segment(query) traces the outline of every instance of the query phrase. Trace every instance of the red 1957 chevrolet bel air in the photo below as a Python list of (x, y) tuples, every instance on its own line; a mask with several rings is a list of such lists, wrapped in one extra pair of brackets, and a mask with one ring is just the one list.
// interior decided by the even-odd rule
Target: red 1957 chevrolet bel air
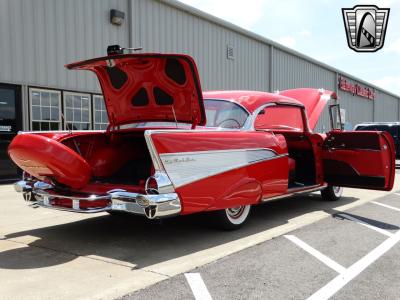
[(107, 131), (22, 132), (11, 142), (8, 152), (11, 158), (24, 172), (23, 180), (15, 184), (16, 191), (23, 193), (25, 199), (44, 207), (84, 213), (103, 212), (126, 212), (145, 216), (151, 219), (209, 211), (223, 228), (230, 229), (239, 228), (248, 218), (251, 206), (267, 201), (295, 194), (320, 190), (323, 198), (334, 201), (340, 198), (343, 186), (381, 190), (392, 190), (395, 173), (395, 152), (392, 137), (384, 132), (357, 132), (334, 129), (325, 135), (312, 132), (329, 99), (337, 97), (333, 92), (315, 89), (295, 89), (273, 93), (246, 91), (224, 91), (202, 92), (195, 63), (191, 56), (176, 54), (123, 54), (119, 47), (110, 48), (108, 56), (69, 64), (67, 69), (90, 70), (97, 75), (103, 92), (110, 124)]

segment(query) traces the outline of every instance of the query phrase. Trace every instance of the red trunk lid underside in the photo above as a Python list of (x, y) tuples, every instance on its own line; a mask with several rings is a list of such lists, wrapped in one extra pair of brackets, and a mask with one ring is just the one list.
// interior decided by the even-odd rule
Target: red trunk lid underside
[(198, 72), (194, 61), (190, 56), (174, 54), (127, 54), (125, 55), (113, 55), (70, 64), (65, 66), (70, 69), (81, 69), (93, 71), (98, 77), (105, 99), (110, 125), (115, 126), (132, 123), (154, 121), (180, 122), (200, 125), (204, 125), (206, 120)]

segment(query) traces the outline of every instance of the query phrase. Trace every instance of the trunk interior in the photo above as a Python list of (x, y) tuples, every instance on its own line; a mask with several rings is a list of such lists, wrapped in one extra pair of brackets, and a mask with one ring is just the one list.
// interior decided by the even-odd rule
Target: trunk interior
[(144, 192), (144, 187), (146, 179), (154, 173), (151, 158), (144, 138), (144, 134), (141, 130), (140, 132), (96, 133), (92, 133), (87, 135), (74, 136), (61, 142), (72, 149), (84, 158), (92, 168), (92, 177), (89, 185), (94, 187), (94, 185), (118, 188), (126, 188), (140, 192)]

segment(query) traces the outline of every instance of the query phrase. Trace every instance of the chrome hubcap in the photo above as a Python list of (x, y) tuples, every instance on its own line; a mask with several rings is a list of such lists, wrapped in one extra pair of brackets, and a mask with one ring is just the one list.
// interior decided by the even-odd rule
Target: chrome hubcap
[(342, 187), (338, 186), (333, 186), (332, 188), (334, 193), (336, 197), (340, 197), (342, 195), (343, 189)]
[(226, 210), (228, 216), (234, 219), (240, 218), (240, 217), (243, 213), (245, 209), (245, 206), (237, 206), (239, 207), (230, 208)]

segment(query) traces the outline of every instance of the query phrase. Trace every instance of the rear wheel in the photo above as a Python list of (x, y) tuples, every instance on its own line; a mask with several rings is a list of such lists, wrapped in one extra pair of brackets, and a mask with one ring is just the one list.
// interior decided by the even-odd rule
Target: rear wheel
[(217, 211), (213, 212), (213, 219), (218, 227), (225, 230), (232, 230), (239, 229), (248, 219), (251, 209), (251, 205), (244, 205)]
[(327, 201), (336, 201), (340, 199), (342, 195), (343, 191), (343, 187), (336, 186), (332, 186), (328, 185), (328, 187), (322, 190), (321, 193), (322, 198)]

